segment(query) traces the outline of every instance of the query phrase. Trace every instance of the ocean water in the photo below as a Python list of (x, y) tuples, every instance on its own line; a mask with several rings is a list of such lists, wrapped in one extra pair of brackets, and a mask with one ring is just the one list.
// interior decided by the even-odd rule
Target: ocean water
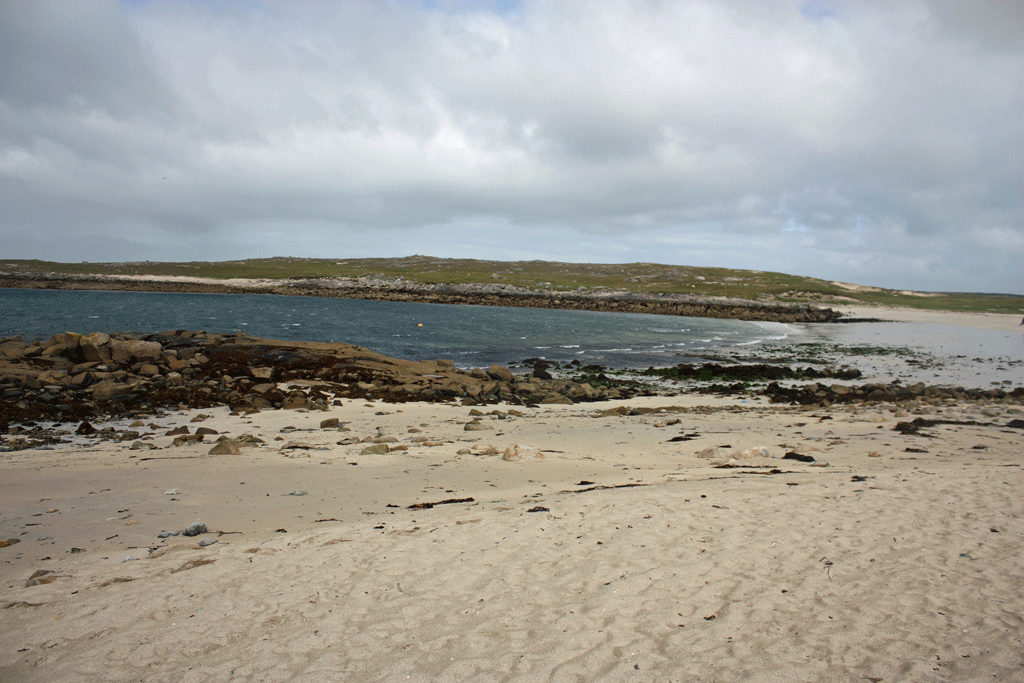
[(183, 329), (246, 334), (273, 339), (342, 342), (362, 346), (390, 356), (408, 359), (451, 359), (461, 368), (516, 363), (528, 358), (542, 358), (563, 363), (575, 360), (622, 368), (665, 366), (745, 351), (761, 343), (782, 341), (797, 330), (784, 324), (641, 314), (373, 301), (273, 295), (157, 293), (9, 289), (0, 289), (0, 338), (21, 334), (25, 340), (44, 340), (58, 332), (154, 332)]

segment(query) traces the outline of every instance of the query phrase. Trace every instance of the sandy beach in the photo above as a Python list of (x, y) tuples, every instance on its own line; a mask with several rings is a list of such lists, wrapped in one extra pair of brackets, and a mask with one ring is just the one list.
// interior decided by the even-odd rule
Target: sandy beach
[[(95, 424), (138, 433), (121, 441), (67, 433), (64, 443), (0, 453), (0, 681), (874, 681), (1021, 681), (1024, 668), (1024, 502), (1024, 406), (1010, 396), (956, 400), (939, 394), (913, 401), (800, 406), (775, 403), (756, 395), (717, 396), (686, 393), (574, 404), (529, 406), (342, 400), (322, 409), (266, 410), (249, 414), (221, 407), (173, 411)], [(1009, 316), (929, 316), (920, 320), (1015, 333)], [(207, 432), (202, 443), (173, 443), (182, 430)], [(240, 446), (218, 456), (210, 448), (223, 437)]]
[[(687, 396), (534, 408), (473, 410), (456, 405), (349, 402), (326, 411), (275, 411), (232, 417), (225, 408), (187, 411), (146, 422), (155, 451), (108, 443), (5, 454), (1, 463), (2, 537), (21, 541), (0, 549), (0, 681), (572, 681), (1021, 680), (1024, 604), (1022, 430), (1007, 425), (1022, 413), (1015, 405), (928, 406), (921, 417), (951, 422), (903, 435), (892, 405), (804, 409), (744, 399)], [(208, 455), (210, 443), (173, 447), (166, 431), (185, 424), (263, 440), (237, 455)], [(368, 443), (338, 443), (392, 435), (388, 454), (363, 454)], [(209, 529), (195, 537), (157, 535), (200, 521)], [(505, 460), (502, 453), (518, 443), (520, 460)], [(786, 452), (810, 456), (815, 463), (781, 458)], [(344, 431), (319, 425), (334, 416)], [(750, 457), (728, 457), (764, 446)]]

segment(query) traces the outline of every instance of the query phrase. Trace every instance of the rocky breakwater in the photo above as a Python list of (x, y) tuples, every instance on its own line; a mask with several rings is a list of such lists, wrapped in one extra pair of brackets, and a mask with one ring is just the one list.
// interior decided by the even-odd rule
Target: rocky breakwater
[(198, 408), (225, 405), (242, 412), (272, 409), (324, 409), (342, 399), (376, 399), (392, 402), (421, 401), (458, 401), (466, 405), (570, 403), (629, 397), (645, 390), (627, 386), (593, 388), (589, 384), (550, 379), (541, 370), (533, 375), (516, 375), (502, 365), (463, 371), (449, 361), (410, 361), (392, 358), (355, 346), (335, 343), (289, 342), (234, 335), (179, 330), (145, 335), (124, 335), (61, 333), (44, 342), (25, 342), (20, 336), (0, 340), (0, 434), (24, 429), (11, 423), (34, 421), (64, 422), (156, 413), (166, 409)]

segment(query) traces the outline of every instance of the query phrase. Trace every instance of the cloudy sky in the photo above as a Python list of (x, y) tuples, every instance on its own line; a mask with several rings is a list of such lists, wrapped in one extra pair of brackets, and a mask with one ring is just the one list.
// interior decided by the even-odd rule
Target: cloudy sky
[(65, 261), (212, 260), (275, 256), (341, 257), (426, 255), (486, 259), (664, 263), (770, 270), (896, 288), (1024, 293), (1024, 2), (1004, 1), (777, 0), (534, 2), (168, 0), (13, 0), (0, 6), (0, 257)]

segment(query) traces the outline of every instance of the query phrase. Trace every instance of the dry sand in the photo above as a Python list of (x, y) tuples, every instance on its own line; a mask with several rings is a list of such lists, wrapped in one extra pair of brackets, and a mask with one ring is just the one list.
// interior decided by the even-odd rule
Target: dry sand
[[(630, 407), (666, 408), (662, 413), (600, 416), (615, 403), (519, 409), (525, 416), (484, 415), (485, 431), (465, 431), (469, 407), (349, 402), (325, 412), (271, 411), (248, 417), (207, 409), (208, 420), (191, 424), (197, 410), (147, 420), (157, 451), (107, 443), (0, 454), (0, 537), (21, 540), (0, 550), (0, 681), (854, 681), (1024, 681), (1024, 520), (1022, 430), (1006, 427), (1020, 407), (975, 405), (935, 407), (923, 417), (981, 424), (937, 425), (916, 436), (895, 432), (895, 407), (808, 409), (694, 395), (631, 400)], [(234, 455), (206, 456), (211, 444), (173, 447), (164, 432), (181, 424), (258, 436), (267, 443)], [(409, 449), (381, 455), (361, 455), (364, 444), (339, 445), (339, 441), (376, 435), (389, 432)], [(712, 446), (724, 454), (765, 445), (770, 456), (738, 461), (728, 469), (695, 454)], [(514, 444), (533, 447), (521, 461), (457, 451), (491, 444), (501, 451)], [(203, 520), (210, 531), (195, 538), (156, 536)], [(36, 570), (51, 570), (52, 583), (25, 586)], [(817, 464), (779, 459), (790, 450), (815, 457)], [(338, 417), (349, 431), (319, 428), (327, 417)], [(410, 505), (470, 498), (425, 509)], [(440, 446), (417, 445), (415, 437), (428, 437)]]

